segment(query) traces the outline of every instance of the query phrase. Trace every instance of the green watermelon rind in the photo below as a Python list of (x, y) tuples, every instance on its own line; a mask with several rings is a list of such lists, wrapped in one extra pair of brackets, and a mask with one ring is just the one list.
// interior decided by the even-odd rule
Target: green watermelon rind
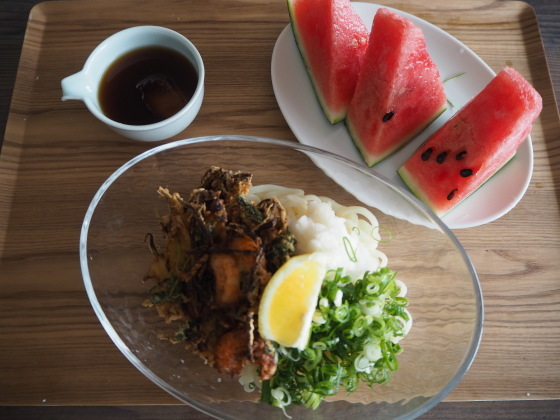
[(442, 217), (450, 213), (468, 198), (470, 197), (484, 185), (498, 173), (504, 169), (507, 165), (515, 159), (516, 155), (516, 151), (514, 151), (513, 155), (505, 161), (503, 165), (499, 167), (483, 182), (466, 196), (459, 202), (446, 212), (439, 209), (432, 200), (429, 199), (415, 181), (414, 177), (407, 169), (404, 165), (396, 171), (401, 179), (413, 194), (433, 211), (438, 217)]
[(314, 92), (323, 111), (329, 122), (333, 125), (345, 119), (345, 114), (338, 114), (332, 111), (328, 106), (323, 96), (319, 87), (313, 76), (307, 55), (305, 51), (305, 48), (298, 32), (292, 0), (287, 0), (288, 10), (290, 18), (291, 26), (295, 41), (303, 63), (306, 69), (306, 72), (311, 82)]
[(427, 128), (447, 110), (447, 101), (440, 109), (436, 111), (430, 119), (428, 119), (424, 125), (420, 126), (399, 144), (392, 149), (386, 151), (386, 153), (380, 156), (369, 153), (362, 145), (363, 143), (359, 140), (352, 127), (350, 122), (346, 119), (345, 121), (345, 125), (353, 143), (368, 167), (372, 167), (389, 157), (405, 146)]

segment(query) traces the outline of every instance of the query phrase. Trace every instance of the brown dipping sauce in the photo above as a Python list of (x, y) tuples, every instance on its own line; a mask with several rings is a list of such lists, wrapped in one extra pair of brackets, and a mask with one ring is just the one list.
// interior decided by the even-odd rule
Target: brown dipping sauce
[(156, 123), (172, 116), (185, 106), (193, 96), (198, 82), (198, 75), (192, 63), (180, 53), (172, 49), (158, 46), (149, 46), (133, 50), (123, 55), (110, 65), (102, 77), (98, 94), (98, 98), (101, 110), (108, 118), (121, 123), (131, 125), (144, 125)]

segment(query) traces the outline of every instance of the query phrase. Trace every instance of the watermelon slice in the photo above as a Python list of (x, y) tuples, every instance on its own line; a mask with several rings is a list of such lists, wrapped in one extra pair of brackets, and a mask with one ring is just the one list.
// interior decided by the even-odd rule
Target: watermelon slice
[(428, 205), (436, 214), (443, 216), (456, 206), (478, 188), (512, 158), (520, 145), (530, 133), (533, 121), (537, 118), (542, 108), (542, 99), (536, 90), (513, 68), (506, 67), (477, 95), (461, 109), (422, 145), (404, 164), (397, 172), (414, 194)]
[(399, 149), (438, 117), (446, 108), (447, 99), (438, 69), (428, 53), (422, 30), (409, 20), (386, 8), (380, 8), (375, 15), (367, 49), (358, 83), (346, 119), (346, 125), (353, 140), (368, 166), (373, 166)]
[(366, 50), (369, 32), (359, 16), (354, 10), (349, 0), (287, 0), (292, 29), (301, 55), (310, 77), (318, 99), (328, 120), (334, 124), (344, 119), (357, 82), (362, 60)]

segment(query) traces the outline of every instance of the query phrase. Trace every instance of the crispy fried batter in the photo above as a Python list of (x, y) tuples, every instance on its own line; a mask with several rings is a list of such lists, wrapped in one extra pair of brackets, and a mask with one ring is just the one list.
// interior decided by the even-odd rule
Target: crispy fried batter
[(245, 197), (251, 186), (252, 173), (235, 172), (212, 166), (203, 176), (199, 188), (192, 191), (186, 201), (177, 193), (160, 187), (157, 193), (169, 203), (169, 213), (161, 218), (162, 229), (166, 239), (165, 252), (158, 252), (152, 235), (146, 236), (154, 258), (144, 280), (155, 282), (146, 305), (156, 307), (158, 314), (168, 322), (179, 320), (183, 323), (178, 333), (168, 340), (175, 342), (183, 342), (213, 365), (219, 372), (238, 376), (245, 365), (256, 364), (262, 380), (270, 378), (276, 370), (276, 354), (271, 343), (261, 338), (256, 329), (256, 314), (262, 293), (273, 272), (295, 252), (295, 242), (288, 230), (286, 212), (276, 199), (265, 200), (256, 204), (248, 202)]
[(232, 330), (223, 334), (218, 340), (214, 354), (214, 367), (221, 373), (226, 373), (236, 377), (240, 375), (245, 364), (249, 357), (250, 352), (249, 339), (249, 333), (244, 330)]
[(248, 192), (251, 186), (252, 174), (247, 172), (235, 172), (212, 166), (214, 167), (209, 168), (202, 178), (200, 184), (201, 188), (216, 191), (220, 191), (226, 195), (240, 195), (245, 196)]

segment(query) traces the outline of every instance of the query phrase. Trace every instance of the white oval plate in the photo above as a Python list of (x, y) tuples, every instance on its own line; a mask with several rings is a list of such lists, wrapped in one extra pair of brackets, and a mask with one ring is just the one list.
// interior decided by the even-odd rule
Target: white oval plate
[[(287, 25), (278, 38), (272, 56), (271, 73), (274, 92), (280, 108), (290, 128), (301, 143), (326, 150), (363, 164), (362, 159), (347, 131), (343, 122), (333, 125), (326, 119), (314, 93), (311, 83), (293, 36), (291, 25)], [(488, 66), (472, 51), (458, 40), (439, 28), (413, 15), (392, 9), (413, 22), (423, 31), (430, 56), (437, 65), (443, 80), (451, 79), (444, 84), (448, 98), (453, 105), (423, 132), (401, 150), (372, 168), (401, 187), (405, 186), (396, 171), (422, 143), (458, 110), (487, 85), (495, 75), (494, 71)], [(482, 225), (495, 220), (510, 211), (523, 196), (530, 182), (533, 168), (533, 153), (531, 139), (529, 136), (519, 148), (514, 158), (486, 183), (442, 219), (452, 230)], [(376, 11), (382, 6), (376, 4), (353, 2), (353, 7), (369, 29)], [(337, 175), (323, 168), (331, 178), (336, 179)]]

